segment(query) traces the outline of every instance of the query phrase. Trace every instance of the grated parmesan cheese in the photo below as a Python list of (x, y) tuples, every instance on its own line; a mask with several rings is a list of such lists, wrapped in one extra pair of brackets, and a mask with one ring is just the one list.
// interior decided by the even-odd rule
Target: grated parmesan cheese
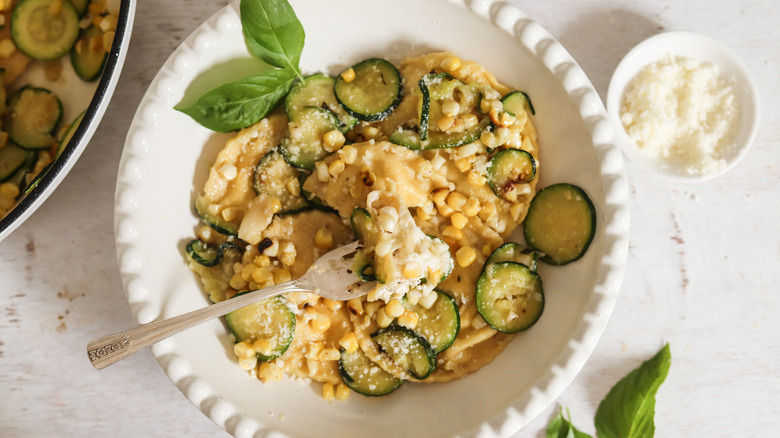
[(628, 85), (621, 106), (621, 121), (628, 134), (644, 155), (664, 161), (666, 167), (691, 175), (705, 175), (719, 172), (726, 167), (726, 159), (735, 149), (734, 138), (739, 122), (739, 107), (732, 84), (720, 77), (716, 66), (689, 58), (668, 56), (643, 68)]

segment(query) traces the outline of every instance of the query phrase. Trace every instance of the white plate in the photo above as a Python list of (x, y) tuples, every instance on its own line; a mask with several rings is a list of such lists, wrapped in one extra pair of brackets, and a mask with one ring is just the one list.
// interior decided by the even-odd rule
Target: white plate
[[(154, 346), (152, 352), (181, 391), (213, 421), (238, 437), (272, 429), (283, 436), (395, 437), (412, 436), (507, 436), (521, 428), (553, 402), (581, 369), (599, 339), (615, 303), (624, 269), (628, 244), (628, 192), (621, 155), (604, 108), (590, 82), (565, 49), (543, 29), (511, 5), (498, 1), (457, 2), (442, 0), (404, 0), (388, 3), (342, 0), (337, 4), (312, 0), (294, 0), (293, 5), (308, 35), (301, 63), (304, 72), (325, 71), (332, 74), (366, 57), (383, 56), (397, 61), (402, 54), (448, 49), (465, 58), (481, 62), (505, 84), (527, 91), (533, 100), (541, 148), (542, 186), (561, 181), (580, 185), (590, 194), (598, 212), (596, 239), (583, 259), (564, 267), (541, 266), (547, 298), (545, 313), (532, 329), (517, 336), (497, 359), (473, 375), (447, 384), (406, 385), (388, 397), (368, 398), (353, 394), (347, 402), (328, 403), (319, 395), (320, 386), (289, 380), (265, 385), (248, 377), (236, 364), (225, 327), (219, 320), (204, 324)], [(236, 2), (206, 21), (174, 52), (153, 81), (136, 114), (128, 135), (118, 175), (115, 227), (120, 268), (129, 303), (139, 324), (179, 314), (209, 304), (197, 280), (185, 265), (183, 247), (199, 223), (192, 212), (193, 192), (201, 189), (209, 166), (228, 136), (210, 132), (173, 108), (187, 92), (188, 99), (221, 83), (240, 77), (259, 64), (247, 54), (241, 31)], [(334, 27), (336, 11), (348, 11), (348, 22)]]
[(135, 11), (136, 0), (111, 0), (107, 3), (109, 10), (118, 11), (117, 27), (114, 41), (101, 78), (96, 82), (84, 82), (75, 73), (67, 55), (61, 62), (63, 69), (61, 79), (54, 83), (46, 79), (42, 63), (32, 63), (26, 72), (16, 80), (14, 84), (28, 84), (46, 88), (57, 94), (63, 104), (63, 123), (71, 123), (83, 110), (87, 111), (68, 145), (36, 187), (17, 204), (15, 208), (4, 217), (0, 217), (0, 242), (22, 224), (51, 194), (62, 181), (81, 155), (95, 132), (109, 104), (121, 72), (128, 49)]
[[(614, 72), (609, 85), (607, 99), (607, 108), (611, 119), (617, 128), (618, 140), (625, 154), (634, 162), (646, 170), (673, 181), (690, 182), (705, 181), (721, 175), (735, 166), (747, 152), (756, 136), (759, 120), (759, 99), (756, 85), (742, 61), (727, 47), (719, 41), (696, 33), (675, 31), (658, 34), (643, 41), (627, 53)], [(633, 77), (637, 75), (642, 68), (668, 55), (674, 55), (687, 57), (716, 65), (722, 77), (732, 83), (740, 109), (740, 127), (734, 139), (735, 147), (732, 152), (725, 157), (726, 165), (721, 171), (698, 175), (687, 174), (684, 170), (670, 166), (662, 160), (652, 158), (642, 153), (637, 146), (627, 135), (620, 120), (620, 109), (624, 90)]]

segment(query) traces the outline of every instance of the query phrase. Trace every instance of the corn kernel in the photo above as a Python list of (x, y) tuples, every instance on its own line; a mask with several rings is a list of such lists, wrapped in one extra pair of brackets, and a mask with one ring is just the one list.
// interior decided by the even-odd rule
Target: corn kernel
[(294, 253), (284, 253), (279, 256), (279, 259), (284, 266), (290, 266), (294, 264), (296, 260), (297, 255)]
[(459, 171), (465, 173), (471, 170), (472, 166), (472, 162), (471, 162), (470, 158), (462, 158), (464, 159), (459, 159), (455, 161), (455, 164)]
[(472, 217), (476, 216), (479, 212), (481, 208), (480, 202), (478, 198), (473, 197), (469, 197), (463, 209), (463, 213), (468, 217)]
[(390, 254), (392, 250), (392, 242), (389, 240), (381, 240), (377, 245), (375, 249), (375, 254), (379, 257), (384, 257)]
[(300, 182), (297, 178), (293, 178), (288, 181), (286, 187), (289, 193), (293, 196), (300, 196), (301, 192), (301, 187)]
[(339, 342), (339, 344), (347, 353), (351, 353), (356, 352), (359, 346), (357, 338), (354, 332), (348, 330), (342, 337)]
[(388, 317), (395, 318), (401, 315), (405, 310), (404, 306), (399, 299), (392, 299), (386, 304), (385, 308), (385, 312)]
[(412, 305), (417, 305), (422, 296), (422, 294), (419, 290), (413, 289), (407, 293), (406, 298), (408, 302)]
[(463, 237), (463, 232), (459, 229), (458, 229), (451, 225), (447, 225), (442, 231), (442, 236), (450, 238), (456, 240), (461, 240)]
[(458, 192), (451, 192), (447, 198), (446, 202), (449, 207), (456, 211), (461, 211), (467, 202), (467, 198), (462, 194)]
[(455, 258), (459, 266), (464, 267), (464, 268), (470, 266), (476, 259), (476, 252), (474, 248), (470, 246), (466, 246), (459, 248), (455, 255)]
[(233, 275), (230, 280), (229, 283), (230, 287), (236, 290), (241, 290), (247, 286), (248, 282), (241, 277), (240, 273), (236, 273), (238, 274)]
[(240, 272), (241, 277), (245, 280), (249, 282), (252, 277), (254, 272), (258, 267), (252, 263), (243, 266)]
[(381, 328), (385, 328), (389, 326), (392, 322), (394, 318), (390, 317), (387, 313), (384, 307), (377, 311), (376, 319), (377, 325)]
[(439, 169), (446, 163), (446, 159), (439, 155), (437, 155), (430, 160), (431, 164), (434, 169)]
[(324, 348), (319, 354), (319, 360), (324, 361), (334, 361), (339, 360), (340, 356), (339, 350), (335, 348)]
[(329, 402), (333, 401), (335, 398), (335, 388), (333, 384), (331, 383), (323, 383), (322, 395), (325, 400)]
[(419, 220), (424, 221), (431, 219), (431, 216), (427, 213), (423, 207), (417, 207), (416, 211), (416, 215)]
[(347, 385), (343, 383), (338, 383), (340, 384), (336, 385), (335, 392), (335, 396), (337, 400), (342, 401), (346, 401), (348, 398), (350, 394), (350, 390), (348, 386)]
[(328, 173), (334, 177), (338, 177), (345, 169), (345, 164), (342, 160), (338, 159), (335, 159), (328, 167)]
[(417, 313), (412, 311), (406, 311), (398, 317), (398, 324), (405, 327), (410, 329), (414, 329), (417, 325), (419, 321), (419, 317)]
[(469, 129), (477, 125), (479, 121), (477, 116), (473, 114), (466, 114), (460, 118), (463, 120), (464, 126), (465, 129)]
[(450, 206), (445, 203), (437, 206), (437, 210), (442, 216), (447, 217), (451, 216), (455, 211)]
[(433, 201), (437, 206), (442, 205), (444, 204), (447, 197), (450, 191), (446, 188), (439, 188), (441, 189), (437, 189), (432, 193), (431, 198)]
[(519, 221), (520, 215), (524, 212), (526, 207), (524, 203), (518, 203), (520, 204), (515, 204), (510, 207), (510, 213), (515, 221)]
[(447, 99), (442, 103), (441, 110), (446, 116), (455, 117), (460, 111), (460, 105), (455, 101), (451, 99)]
[(442, 61), (440, 65), (442, 69), (446, 71), (451, 73), (457, 71), (461, 66), (461, 60), (457, 57), (451, 56), (446, 58)]
[(469, 184), (475, 187), (482, 187), (486, 183), (486, 179), (483, 175), (476, 171), (470, 171), (467, 176), (467, 180)]
[(492, 251), (493, 251), (491, 246), (490, 243), (486, 243), (482, 248), (482, 253), (485, 257), (489, 257), (492, 253)]
[(419, 278), (420, 276), (420, 267), (419, 263), (415, 262), (405, 263), (403, 273), (404, 277), (408, 279)]
[(234, 348), (234, 353), (240, 358), (250, 357), (255, 356), (255, 351), (250, 343), (246, 341), (235, 343)]
[(334, 240), (333, 235), (330, 229), (323, 226), (318, 229), (315, 235), (314, 243), (317, 248), (325, 250), (329, 250), (334, 246)]
[(239, 213), (238, 209), (233, 207), (229, 207), (222, 210), (221, 215), (224, 220), (229, 222), (237, 218)]
[(323, 298), (323, 302), (328, 309), (335, 312), (343, 306), (343, 302), (342, 301), (332, 300), (334, 299)]
[(353, 298), (347, 301), (347, 307), (350, 311), (352, 313), (357, 316), (362, 316), (364, 313), (363, 301), (359, 298)]
[(291, 279), (291, 275), (290, 271), (286, 268), (282, 267), (277, 269), (273, 271), (273, 279), (275, 284), (278, 284), (290, 281)]
[(9, 38), (4, 38), (0, 43), (0, 58), (8, 58), (15, 53), (17, 49), (13, 41)]
[(367, 127), (362, 130), (362, 134), (366, 140), (378, 138), (377, 137), (381, 134), (381, 131), (376, 127), (371, 126)]
[(344, 81), (348, 83), (353, 81), (355, 79), (356, 75), (355, 70), (351, 67), (341, 73), (341, 77)]
[(490, 203), (487, 204), (483, 206), (478, 214), (481, 219), (485, 221), (486, 221), (496, 213), (496, 209), (494, 204)]
[(321, 161), (315, 163), (315, 167), (318, 180), (321, 182), (328, 182), (330, 177), (328, 166), (325, 162)]
[(262, 268), (268, 267), (271, 263), (270, 257), (267, 256), (263, 254), (262, 254), (255, 257), (254, 262), (255, 265)]
[(241, 357), (238, 362), (239, 362), (239, 365), (243, 370), (248, 371), (254, 369), (257, 365), (258, 360), (256, 356), (252, 356), (250, 357)]
[(343, 147), (339, 150), (339, 155), (341, 159), (345, 164), (350, 165), (354, 163), (357, 157), (357, 149), (353, 146), (348, 145)]
[(273, 285), (274, 283), (273, 275), (270, 270), (264, 267), (259, 267), (253, 271), (251, 276), (253, 281), (257, 283), (261, 286), (266, 286)]
[(345, 137), (341, 131), (337, 129), (334, 129), (324, 134), (322, 140), (323, 144), (323, 148), (328, 152), (334, 152), (340, 149), (344, 144), (346, 140)]
[(0, 196), (7, 198), (11, 198), (15, 199), (20, 193), (19, 186), (11, 182), (8, 182), (0, 184)]
[(283, 375), (283, 370), (274, 363), (272, 362), (262, 362), (258, 368), (257, 373), (257, 377), (260, 381), (264, 382), (277, 381), (281, 380)]
[(480, 141), (487, 147), (492, 149), (498, 146), (499, 144), (494, 133), (493, 132), (485, 131), (480, 135)]
[(479, 147), (477, 142), (473, 142), (468, 144), (467, 144), (456, 149), (456, 154), (458, 159), (462, 159), (471, 157), (475, 155), (479, 151)]
[(455, 120), (451, 115), (447, 115), (440, 117), (437, 122), (437, 127), (442, 131), (446, 131), (450, 129), (454, 124)]
[(263, 251), (263, 255), (270, 257), (276, 257), (279, 251), (279, 242), (275, 240), (273, 240), (271, 245), (268, 247)]
[(331, 325), (331, 320), (327, 315), (321, 314), (317, 314), (317, 316), (311, 321), (312, 327), (315, 331), (323, 332), (329, 329)]
[(460, 229), (462, 230), (466, 225), (468, 221), (467, 217), (463, 214), (459, 212), (457, 212), (450, 216), (450, 220), (452, 224), (455, 228)]
[(257, 339), (252, 345), (253, 351), (261, 354), (265, 356), (271, 356), (273, 352), (274, 348), (270, 340), (266, 339)]
[(419, 303), (423, 308), (428, 309), (429, 309), (434, 305), (438, 298), (438, 294), (434, 291), (430, 291), (427, 295), (425, 295), (420, 299)]

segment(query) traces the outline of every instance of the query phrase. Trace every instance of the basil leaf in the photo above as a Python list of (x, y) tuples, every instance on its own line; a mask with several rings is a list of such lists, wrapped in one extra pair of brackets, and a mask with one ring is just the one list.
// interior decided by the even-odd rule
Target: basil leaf
[(558, 415), (551, 422), (548, 427), (546, 434), (546, 438), (592, 438), (591, 436), (576, 429), (571, 422), (571, 418), (567, 408), (568, 419), (563, 416), (563, 411), (561, 410)]
[(305, 32), (293, 9), (286, 0), (242, 0), (240, 4), (240, 13), (244, 36), (250, 50), (261, 59), (272, 66), (289, 69), (301, 76), (299, 68), (299, 62), (305, 39)]
[(595, 418), (595, 425), (599, 438), (651, 438), (655, 434), (654, 419), (655, 396), (657, 391), (668, 375), (671, 363), (671, 355), (668, 342), (654, 357), (646, 361), (618, 382), (609, 392), (599, 405)]
[(290, 88), (295, 78), (294, 73), (286, 69), (279, 69), (266, 72), (222, 85), (206, 93), (191, 105), (174, 107), (175, 109), (188, 115), (206, 128), (220, 132), (231, 132), (251, 125), (261, 120), (273, 109), (278, 106)]

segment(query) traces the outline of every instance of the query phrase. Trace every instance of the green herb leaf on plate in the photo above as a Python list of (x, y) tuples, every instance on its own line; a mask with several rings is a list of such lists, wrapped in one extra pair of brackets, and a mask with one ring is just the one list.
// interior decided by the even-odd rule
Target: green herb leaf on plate
[(558, 415), (551, 422), (548, 427), (546, 434), (546, 438), (592, 438), (591, 436), (576, 429), (571, 422), (571, 417), (567, 408), (567, 413), (568, 419), (564, 417), (562, 408)]
[(279, 69), (266, 72), (222, 85), (208, 92), (199, 98), (195, 103), (185, 106), (177, 106), (175, 109), (188, 115), (205, 127), (212, 130), (225, 133), (244, 128), (258, 122), (279, 105), (290, 88), (295, 78), (294, 72), (286, 69)]
[(261, 59), (272, 66), (291, 70), (298, 76), (302, 78), (299, 68), (299, 61), (304, 44), (305, 32), (293, 9), (286, 0), (242, 0), (240, 4), (240, 13), (244, 36), (250, 50)]
[(652, 438), (655, 430), (654, 419), (655, 395), (667, 376), (671, 365), (671, 355), (668, 343), (654, 357), (646, 361), (618, 382), (609, 392), (599, 405), (595, 418), (595, 425), (599, 438)]

